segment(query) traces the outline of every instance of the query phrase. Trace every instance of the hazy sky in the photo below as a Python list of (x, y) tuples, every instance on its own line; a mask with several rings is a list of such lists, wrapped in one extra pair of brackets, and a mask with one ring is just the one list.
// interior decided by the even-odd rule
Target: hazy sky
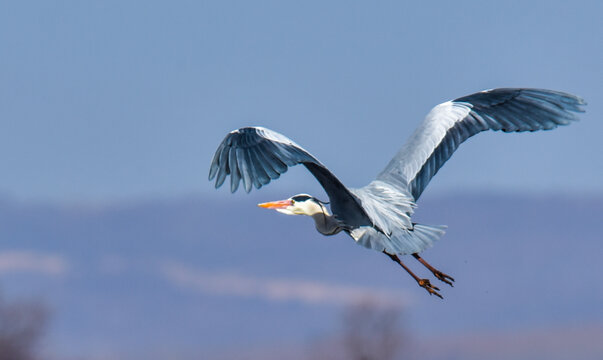
[[(213, 152), (227, 131), (246, 125), (263, 125), (287, 134), (318, 157), (349, 186), (362, 186), (371, 180), (389, 160), (431, 107), (443, 101), (487, 88), (517, 86), (549, 88), (578, 94), (590, 102), (581, 122), (552, 132), (529, 134), (483, 134), (468, 141), (435, 178), (425, 194), (468, 190), (570, 192), (603, 192), (603, 152), (600, 147), (603, 122), (603, 28), (600, 19), (603, 7), (600, 1), (411, 2), (287, 1), (238, 2), (18, 1), (0, 3), (0, 194), (26, 199), (85, 200), (103, 201), (146, 196), (176, 196), (194, 193), (215, 194), (206, 177)], [(317, 185), (300, 169), (276, 183), (274, 190), (301, 192), (316, 190)]]

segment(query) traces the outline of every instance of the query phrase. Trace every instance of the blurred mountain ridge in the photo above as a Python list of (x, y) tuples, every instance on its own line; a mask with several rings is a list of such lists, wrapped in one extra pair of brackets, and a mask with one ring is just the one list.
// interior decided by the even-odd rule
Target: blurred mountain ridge
[[(147, 348), (149, 343), (161, 344), (167, 353), (181, 349), (210, 358), (225, 348), (269, 347), (276, 342), (293, 343), (311, 335), (331, 332), (344, 304), (341, 293), (360, 298), (364, 294), (381, 294), (389, 300), (397, 298), (407, 314), (406, 325), (417, 339), (444, 338), (452, 334), (525, 331), (536, 328), (581, 328), (603, 325), (603, 294), (598, 275), (603, 197), (543, 196), (499, 194), (457, 194), (444, 197), (426, 196), (419, 204), (415, 220), (421, 223), (449, 225), (448, 231), (441, 241), (422, 255), (426, 260), (457, 279), (454, 289), (440, 283), (444, 301), (428, 296), (407, 274), (381, 254), (363, 249), (343, 234), (325, 238), (315, 231), (311, 218), (287, 216), (255, 207), (260, 202), (288, 196), (261, 191), (248, 196), (198, 197), (121, 202), (103, 205), (37, 203), (0, 200), (0, 254), (13, 262), (2, 267), (0, 287), (9, 296), (40, 297), (51, 305), (54, 320), (49, 332), (50, 353), (60, 354), (62, 358), (86, 358), (84, 354), (96, 353), (119, 358), (157, 358), (161, 352)], [(429, 275), (413, 258), (404, 257), (405, 262), (422, 276)], [(266, 291), (281, 291), (280, 295), (269, 295)]]

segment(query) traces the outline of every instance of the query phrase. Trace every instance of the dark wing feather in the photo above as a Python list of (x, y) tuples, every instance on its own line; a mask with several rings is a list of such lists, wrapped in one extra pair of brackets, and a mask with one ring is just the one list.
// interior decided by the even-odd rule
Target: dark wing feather
[(250, 192), (253, 186), (258, 189), (267, 184), (273, 179), (277, 179), (280, 175), (287, 171), (288, 167), (305, 162), (320, 164), (313, 156), (289, 139), (282, 135), (271, 130), (259, 127), (247, 127), (230, 132), (219, 146), (213, 158), (210, 168), (209, 179), (216, 178), (215, 188), (220, 187), (227, 176), (231, 175), (231, 191), (235, 193), (241, 181), (246, 192)]
[(304, 149), (283, 135), (268, 129), (260, 127), (247, 127), (230, 132), (218, 147), (211, 164), (209, 174), (209, 180), (216, 178), (215, 187), (220, 187), (224, 182), (227, 176), (231, 176), (231, 192), (235, 192), (242, 181), (246, 192), (250, 192), (253, 185), (258, 189), (275, 179), (287, 171), (288, 167), (303, 164), (317, 179), (329, 197), (332, 211), (349, 226), (358, 226), (371, 224), (360, 204), (359, 200), (323, 165), (313, 156)]
[(417, 200), (431, 179), (450, 157), (460, 144), (473, 135), (486, 130), (499, 130), (505, 132), (515, 132), (549, 130), (561, 125), (566, 125), (578, 119), (574, 112), (583, 112), (584, 100), (576, 96), (561, 92), (539, 89), (502, 88), (480, 92), (438, 105), (432, 109), (411, 137), (383, 171), (378, 175), (377, 179), (387, 182), (409, 192)]

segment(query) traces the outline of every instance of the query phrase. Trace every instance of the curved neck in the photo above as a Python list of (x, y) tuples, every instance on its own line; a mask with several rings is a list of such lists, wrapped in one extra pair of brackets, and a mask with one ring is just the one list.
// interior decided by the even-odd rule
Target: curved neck
[(342, 229), (338, 224), (333, 215), (332, 216), (324, 206), (320, 203), (321, 211), (313, 214), (310, 216), (314, 219), (317, 231), (324, 235), (333, 235), (339, 233)]

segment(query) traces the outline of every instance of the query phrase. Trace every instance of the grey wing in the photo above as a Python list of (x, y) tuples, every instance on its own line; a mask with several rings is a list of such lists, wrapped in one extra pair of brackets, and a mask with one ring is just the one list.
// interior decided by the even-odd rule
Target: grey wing
[(332, 211), (349, 226), (359, 226), (371, 223), (356, 197), (334, 175), (311, 154), (288, 138), (274, 131), (261, 127), (245, 127), (229, 133), (219, 146), (210, 165), (209, 180), (216, 178), (215, 187), (221, 187), (227, 176), (230, 175), (230, 186), (231, 192), (235, 192), (242, 181), (247, 192), (251, 192), (252, 186), (260, 188), (287, 171), (288, 167), (303, 164), (314, 176), (322, 186), (329, 197)]
[(500, 130), (504, 132), (515, 132), (547, 130), (576, 121), (577, 117), (573, 112), (583, 112), (582, 106), (586, 104), (582, 98), (566, 93), (540, 89), (516, 88), (501, 88), (477, 93), (440, 104), (433, 108), (402, 148), (376, 179), (392, 184), (404, 191), (408, 191), (417, 200), (431, 179), (450, 157), (460, 144), (473, 135), (486, 130)]
[(219, 146), (210, 165), (209, 180), (216, 178), (215, 187), (219, 188), (224, 182), (227, 176), (230, 175), (230, 190), (234, 193), (238, 188), (242, 180), (246, 192), (250, 192), (253, 186), (260, 188), (287, 171), (288, 167), (307, 162), (320, 165), (319, 161), (301, 147), (283, 135), (268, 129), (260, 127), (247, 127), (230, 132)]

